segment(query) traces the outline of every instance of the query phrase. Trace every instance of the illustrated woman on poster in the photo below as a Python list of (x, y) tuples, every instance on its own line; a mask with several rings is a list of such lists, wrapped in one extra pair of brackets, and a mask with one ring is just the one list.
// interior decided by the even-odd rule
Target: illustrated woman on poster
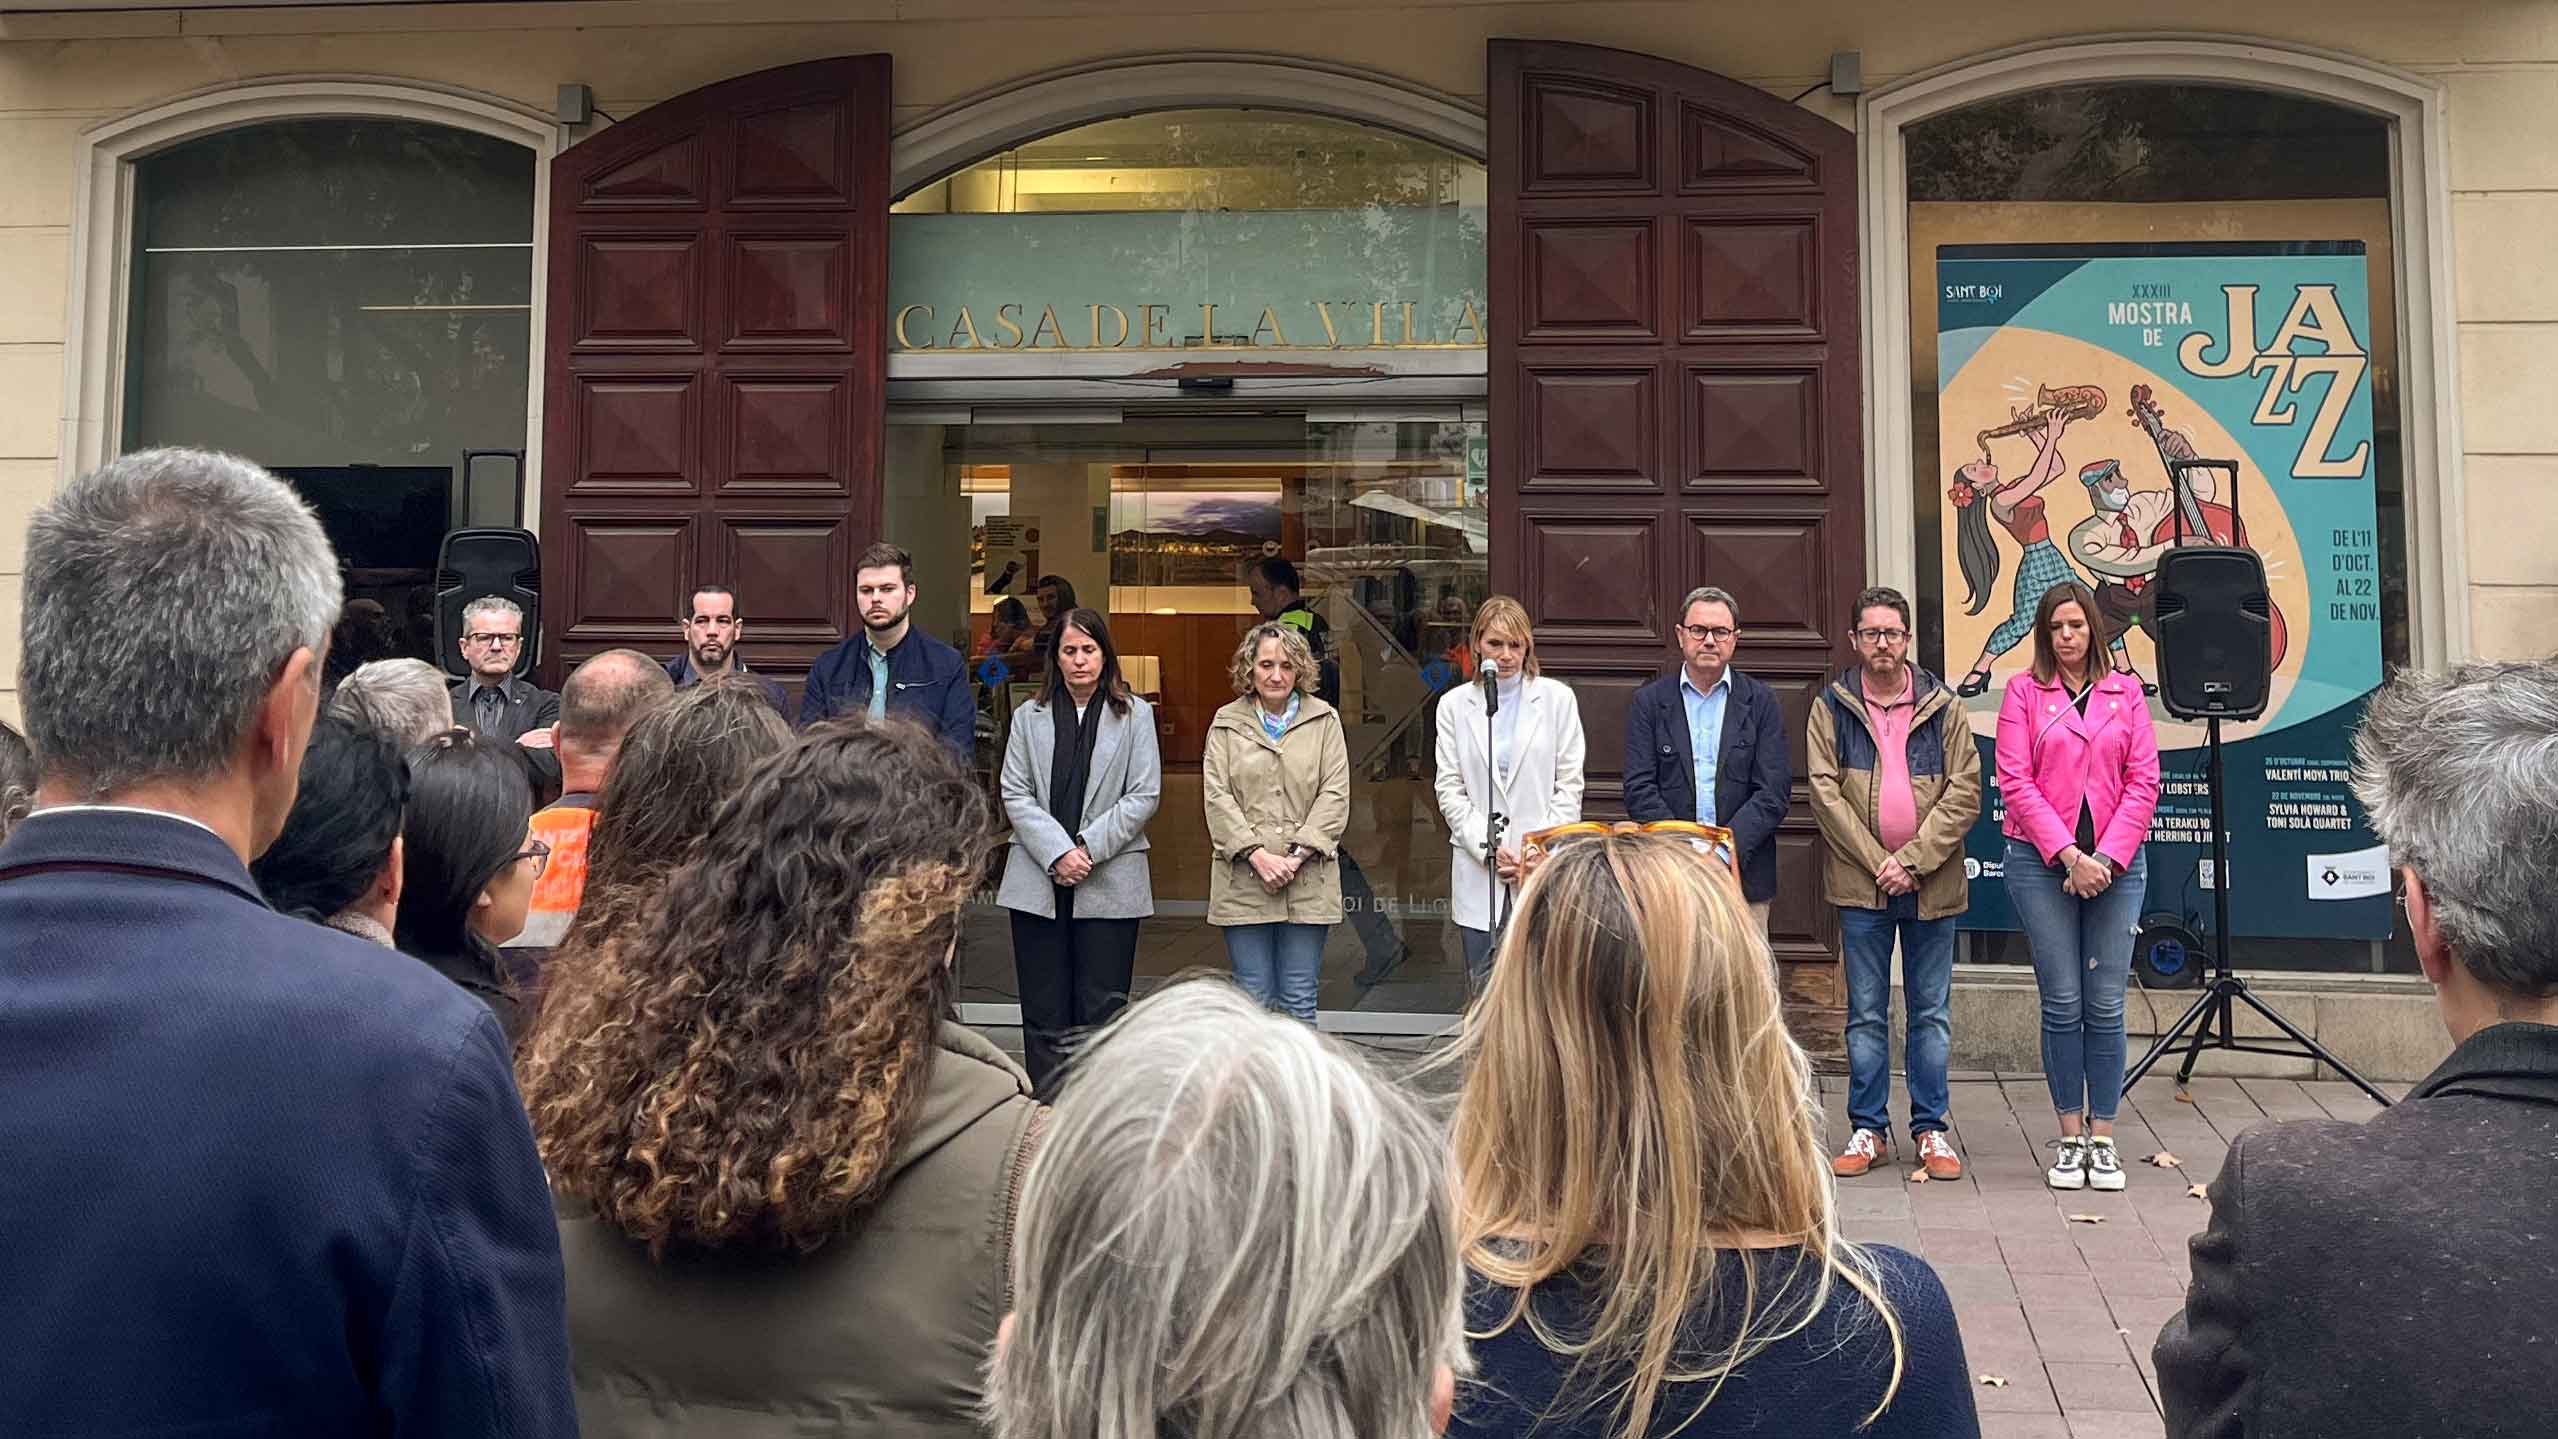
[[(2071, 422), (2104, 412), (2104, 394), (2090, 386), (2045, 393), (2054, 401), (2039, 418), (2025, 416), (1999, 431), (1982, 433), (1982, 457), (1956, 469), (1948, 493), (1958, 513), (1957, 557), (1968, 588), (1966, 614), (1978, 614), (1987, 608), (2003, 562), (1989, 526), (1994, 519), (2016, 541), (2021, 551), (2011, 588), (2010, 616), (1992, 632), (1976, 661), (1957, 687), (1958, 696), (1971, 697), (1987, 691), (1992, 663), (2030, 634), (2035, 606), (2054, 585), (2082, 580), (2052, 536), (2041, 491), (2067, 469), (2059, 441)], [(2033, 465), (2022, 476), (2002, 486), (1999, 468), (1989, 453), (1988, 440), (2000, 434), (2030, 434), (2037, 448)], [(2128, 667), (2128, 655), (2118, 640), (2114, 652), (2119, 666)]]

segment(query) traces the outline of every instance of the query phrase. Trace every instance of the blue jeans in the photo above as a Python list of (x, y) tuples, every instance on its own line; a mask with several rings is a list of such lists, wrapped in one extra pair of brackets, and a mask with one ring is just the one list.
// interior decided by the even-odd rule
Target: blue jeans
[(1917, 894), (1894, 896), (1883, 910), (1843, 907), (1838, 910), (1848, 994), (1846, 1043), (1851, 1073), (1848, 1106), (1851, 1126), (1889, 1134), (1889, 1011), (1892, 959), (1897, 938), (1902, 956), (1907, 1017), (1906, 1064), (1912, 1137), (1946, 1129), (1949, 1106), (1950, 999), (1956, 919), (1921, 920)]
[(2131, 864), (2102, 894), (2089, 901), (2063, 891), (2064, 871), (2045, 864), (2031, 845), (2011, 838), (2006, 849), (2004, 881), (2028, 939), (2041, 997), (2043, 1065), (2056, 1112), (2111, 1122), (2118, 1111), (2126, 1062), (2125, 1007), (2132, 943), (2146, 890), (2146, 850), (2136, 850)]
[(1223, 933), (1235, 981), (1262, 1004), (1312, 1025), (1316, 1020), (1321, 959), (1330, 926), (1287, 923), (1266, 923), (1226, 927)]

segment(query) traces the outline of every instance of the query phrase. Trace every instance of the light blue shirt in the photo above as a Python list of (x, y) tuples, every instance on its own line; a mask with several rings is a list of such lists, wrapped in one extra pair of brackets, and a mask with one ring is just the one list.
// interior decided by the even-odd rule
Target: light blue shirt
[(1685, 710), (1691, 746), (1698, 823), (1717, 824), (1715, 788), (1719, 767), (1720, 744), (1731, 683), (1731, 673), (1728, 666), (1709, 692), (1699, 692), (1691, 675), (1682, 666), (1680, 690)]
[(869, 718), (874, 722), (885, 719), (890, 688), (890, 668), (887, 656), (873, 644), (865, 643), (872, 684), (868, 707)]

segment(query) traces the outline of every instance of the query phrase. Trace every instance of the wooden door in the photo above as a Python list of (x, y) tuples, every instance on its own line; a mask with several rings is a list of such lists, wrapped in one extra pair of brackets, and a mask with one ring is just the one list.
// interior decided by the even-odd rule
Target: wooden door
[(1800, 776), (1810, 700), (1843, 660), (1847, 608), (1865, 582), (1854, 144), (1851, 132), (1747, 85), (1652, 57), (1587, 46), (1496, 40), (1491, 47), (1490, 416), (1493, 581), (1528, 604), (1545, 667), (1577, 686), (1589, 739), (1590, 805), (1601, 812), (1621, 804), (1624, 720), (1635, 689), (1675, 665), (1678, 600), (1695, 585), (1718, 584), (1740, 600), (1743, 636), (1736, 664), (1777, 691), (1787, 714), (1797, 777), (1794, 811), (1781, 831), (1772, 930), (1798, 1035), (1817, 1050), (1840, 1048), (1844, 997), (1819, 876), (1824, 854)]
[(796, 689), (811, 658), (846, 634), (853, 613), (851, 561), (877, 524), (882, 447), (890, 60), (876, 55), (797, 64), (721, 82), (654, 106), (561, 153), (552, 174), (543, 472), (544, 624), (550, 683), (578, 659), (620, 644), (671, 655), (681, 645), (674, 619), (697, 584), (735, 588), (751, 661)]

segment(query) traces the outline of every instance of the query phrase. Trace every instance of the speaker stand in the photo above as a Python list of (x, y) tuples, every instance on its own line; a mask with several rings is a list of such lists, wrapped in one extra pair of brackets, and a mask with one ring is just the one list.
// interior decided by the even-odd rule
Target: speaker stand
[[(2211, 973), (2201, 994), (2179, 1020), (2158, 1038), (2142, 1058), (2125, 1072), (2125, 1095), (2166, 1054), (2182, 1054), (2176, 1080), (2180, 1090), (2188, 1086), (2200, 1054), (2207, 1049), (2306, 1058), (2328, 1066), (2386, 1108), (2392, 1100), (2251, 991), (2247, 981), (2232, 970), (2229, 906), (2231, 883), (2223, 805), (2222, 720), (2216, 716), (2207, 718), (2208, 787), (2211, 801), (2211, 847), (2214, 869), (2214, 920)], [(2242, 1003), (2283, 1032), (2284, 1040), (2241, 1040), (2236, 1027), (2236, 1006)]]

